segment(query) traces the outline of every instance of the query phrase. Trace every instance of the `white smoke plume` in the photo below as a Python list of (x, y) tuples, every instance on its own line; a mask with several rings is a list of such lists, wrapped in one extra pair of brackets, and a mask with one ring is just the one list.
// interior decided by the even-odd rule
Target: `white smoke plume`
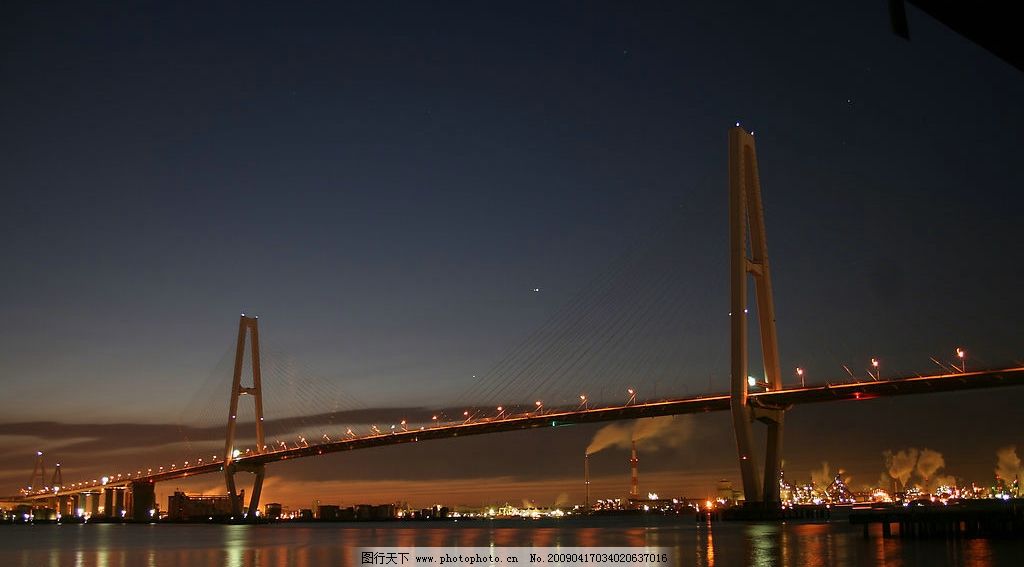
[(815, 469), (810, 472), (811, 482), (818, 487), (828, 487), (832, 482), (833, 478), (830, 471), (829, 462), (822, 462), (822, 466), (821, 469)]
[(865, 490), (870, 490), (876, 488), (880, 488), (886, 491), (890, 491), (892, 486), (892, 478), (888, 472), (882, 472), (876, 486), (865, 485)]
[(560, 492), (557, 496), (554, 502), (554, 507), (559, 507), (564, 506), (570, 504), (570, 498), (568, 492)]
[(632, 441), (637, 441), (638, 447), (642, 447), (648, 450), (654, 450), (665, 447), (670, 448), (679, 446), (690, 438), (693, 432), (692, 416), (687, 415), (678, 417), (667, 416), (635, 420), (634, 422), (614, 423), (605, 426), (596, 432), (591, 442), (586, 449), (586, 454), (593, 454), (609, 448), (618, 448), (627, 449), (631, 448)]
[(930, 490), (935, 486), (934, 482), (936, 473), (945, 466), (944, 458), (940, 452), (925, 448), (920, 451), (916, 467), (917, 475), (922, 479), (925, 488)]
[(1016, 446), (1009, 446), (999, 449), (996, 454), (997, 458), (997, 464), (994, 472), (998, 478), (1002, 479), (1008, 484), (1012, 483), (1014, 479), (1022, 475), (1021, 461), (1016, 452)]
[(910, 448), (894, 453), (888, 450), (883, 453), (885, 460), (888, 473), (890, 477), (899, 481), (899, 489), (905, 489), (910, 478), (913, 473), (919, 457), (919, 451), (915, 448)]
[(895, 453), (887, 450), (883, 453), (888, 474), (892, 478), (898, 480), (897, 490), (906, 490), (912, 477), (916, 476), (921, 482), (924, 489), (931, 490), (954, 479), (950, 476), (938, 474), (945, 466), (944, 456), (939, 452), (931, 449), (906, 448)]
[(836, 473), (841, 477), (843, 481), (846, 485), (848, 487), (852, 486), (853, 476), (847, 474), (846, 470), (839, 468)]

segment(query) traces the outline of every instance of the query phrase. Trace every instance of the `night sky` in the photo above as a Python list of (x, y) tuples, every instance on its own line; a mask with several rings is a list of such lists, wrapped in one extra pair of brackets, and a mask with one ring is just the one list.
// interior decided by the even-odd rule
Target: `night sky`
[[(228, 7), (183, 3), (68, 4), (9, 2), (0, 10), (0, 240), (0, 493), (13, 493), (27, 481), (36, 449), (63, 462), (66, 482), (174, 460), (218, 449), (227, 408), (225, 358), (232, 346), (240, 312), (258, 314), (268, 357), (298, 361), (314, 385), (285, 389), (268, 406), (268, 420), (325, 410), (300, 403), (320, 391), (342, 392), (354, 426), (396, 418), (396, 408), (434, 409), (463, 400), (514, 348), (637, 250), (652, 254), (623, 277), (651, 283), (664, 265), (681, 281), (665, 304), (680, 305), (664, 359), (672, 362), (670, 382), (634, 384), (662, 396), (725, 390), (728, 371), (726, 130), (738, 121), (757, 135), (784, 374), (801, 365), (811, 381), (848, 379), (843, 363), (859, 374), (874, 355), (888, 376), (932, 372), (961, 345), (972, 368), (1012, 366), (1024, 358), (1020, 329), (1024, 264), (1020, 232), (1024, 75), (911, 8), (912, 42), (892, 35), (884, 1), (837, 6), (795, 1), (778, 7), (737, 3), (366, 3), (250, 3)], [(371, 450), (272, 466), (263, 500), (304, 506), (313, 498), (350, 505), (358, 500), (461, 504), (533, 499), (539, 504), (582, 499), (582, 452), (600, 426), (581, 426)], [(854, 487), (879, 482), (885, 450), (927, 446), (945, 455), (943, 474), (988, 483), (999, 447), (1023, 446), (1024, 392), (1012, 389), (796, 408), (787, 416), (786, 475), (802, 480), (825, 462), (852, 475)], [(676, 419), (673, 437), (641, 448), (641, 489), (703, 498), (720, 478), (739, 480), (727, 414)], [(621, 497), (628, 489), (627, 453), (611, 448), (592, 460), (596, 494)], [(181, 486), (194, 490), (224, 490), (218, 476)]]

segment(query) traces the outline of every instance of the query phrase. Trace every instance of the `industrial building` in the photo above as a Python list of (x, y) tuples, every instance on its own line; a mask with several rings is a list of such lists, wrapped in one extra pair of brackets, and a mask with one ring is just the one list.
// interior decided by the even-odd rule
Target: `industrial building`
[[(190, 495), (176, 490), (168, 499), (167, 519), (184, 521), (195, 520), (224, 519), (231, 516), (233, 508), (230, 495)], [(244, 502), (244, 490), (235, 498)]]

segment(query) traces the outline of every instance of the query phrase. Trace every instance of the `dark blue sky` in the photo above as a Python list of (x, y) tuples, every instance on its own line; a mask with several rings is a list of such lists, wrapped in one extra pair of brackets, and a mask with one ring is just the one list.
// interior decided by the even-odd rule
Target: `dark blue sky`
[[(784, 367), (805, 366), (817, 376), (841, 377), (841, 364), (880, 356), (892, 372), (929, 371), (929, 359), (965, 345), (977, 366), (996, 366), (1023, 358), (1019, 328), (1024, 270), (1019, 231), (1024, 80), (1019, 72), (913, 10), (911, 43), (890, 34), (884, 2), (832, 7), (805, 1), (770, 7), (737, 3), (426, 4), (413, 2), (358, 5), (267, 3), (235, 5), (132, 3), (95, 7), (15, 2), (0, 13), (0, 188), (3, 197), (0, 257), (0, 369), (3, 421), (174, 423), (230, 345), (240, 310), (259, 314), (265, 338), (371, 406), (439, 404), (458, 398), (483, 373), (624, 253), (647, 246), (653, 227), (672, 222), (679, 249), (665, 259), (687, 268), (688, 365), (689, 391), (724, 388), (726, 367), (726, 129), (738, 120), (757, 132)], [(1016, 392), (986, 397), (1006, 412), (1021, 401)], [(29, 465), (17, 453), (3, 457), (13, 471)], [(865, 443), (864, 461), (888, 446)], [(1019, 428), (993, 443), (1020, 443)]]

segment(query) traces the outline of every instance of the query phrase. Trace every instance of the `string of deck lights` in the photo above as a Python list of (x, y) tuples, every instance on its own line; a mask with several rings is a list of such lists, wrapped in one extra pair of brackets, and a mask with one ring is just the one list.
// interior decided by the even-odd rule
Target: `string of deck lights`
[[(120, 473), (95, 479), (56, 486), (47, 486), (34, 490), (31, 485), (21, 490), (23, 495), (38, 495), (55, 494), (62, 490), (81, 490), (116, 483), (150, 478), (172, 472), (192, 474), (205, 467), (215, 464), (221, 459), (215, 454), (206, 464), (201, 457), (193, 465), (191, 460), (185, 462), (180, 470), (176, 462), (167, 467), (147, 468), (145, 475), (141, 469), (133, 473)], [(496, 415), (479, 418), (479, 410), (464, 410), (462, 422), (442, 422), (438, 414), (432, 415), (430, 424), (431, 430), (472, 424), (474, 420), (489, 422), (522, 419), (544, 415), (545, 407), (543, 400), (535, 400), (532, 410), (519, 413), (509, 413), (505, 406), (496, 406)], [(325, 432), (320, 444), (343, 443), (391, 434), (413, 433), (426, 430), (426, 424), (410, 430), (408, 421), (404, 418), (397, 424), (391, 425), (387, 434), (375, 424), (371, 425), (370, 432), (362, 436), (357, 435), (350, 426), (339, 440), (334, 440)], [(298, 434), (293, 448), (283, 441), (276, 440), (274, 445), (264, 445), (261, 452), (258, 448), (234, 449), (231, 453), (231, 460), (239, 460), (256, 455), (278, 453), (306, 448), (310, 446), (305, 436)], [(945, 370), (966, 374), (966, 350), (957, 346), (954, 351), (957, 361), (947, 366), (933, 358), (931, 360)], [(874, 381), (881, 381), (881, 361), (872, 356), (867, 374)], [(580, 402), (574, 409), (564, 411), (586, 412), (598, 409), (590, 407), (590, 400), (584, 392), (578, 395)], [(624, 404), (617, 407), (627, 407), (638, 404), (637, 390), (631, 387), (626, 389), (627, 396)], [(767, 392), (771, 385), (748, 375), (748, 387), (763, 387)], [(797, 366), (795, 373), (800, 382), (800, 388), (806, 388), (806, 369)], [(857, 379), (847, 366), (843, 365), (852, 378)], [(37, 457), (42, 457), (42, 452), (37, 450)]]

